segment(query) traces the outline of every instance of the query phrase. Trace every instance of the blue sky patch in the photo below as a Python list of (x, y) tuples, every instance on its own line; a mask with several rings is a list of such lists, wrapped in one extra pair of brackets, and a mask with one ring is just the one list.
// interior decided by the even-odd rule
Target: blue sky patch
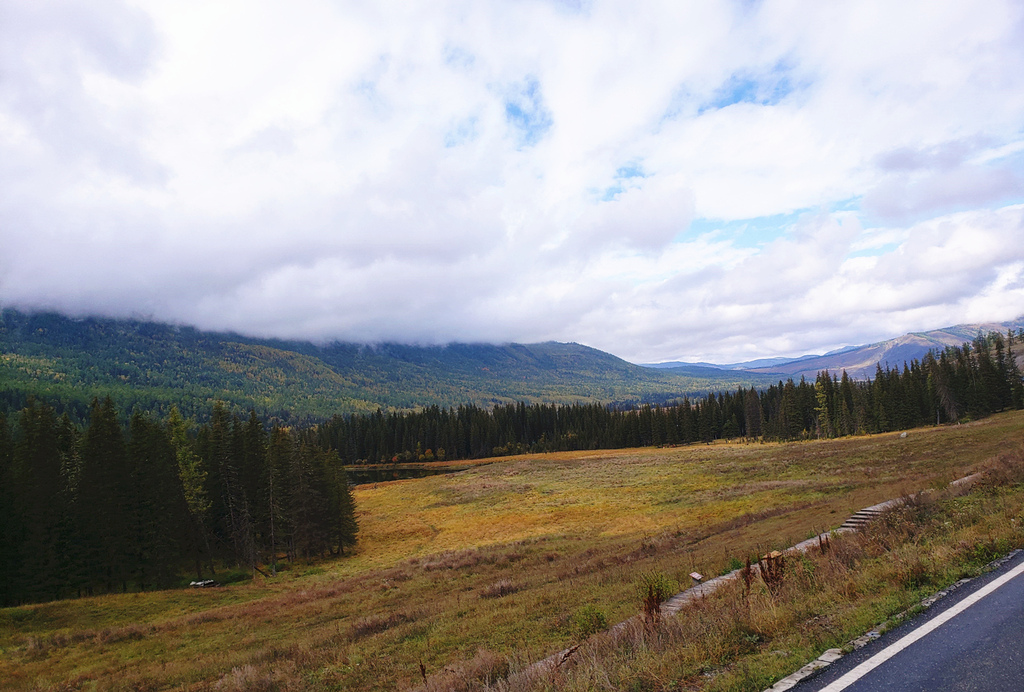
[(444, 144), (446, 148), (451, 148), (475, 140), (478, 136), (478, 131), (477, 129), (478, 119), (474, 116), (465, 119), (457, 123), (445, 133)]
[(740, 247), (759, 247), (782, 236), (796, 224), (800, 217), (812, 209), (801, 209), (790, 213), (746, 219), (726, 221), (713, 219), (699, 218), (692, 221), (688, 229), (677, 236), (676, 240), (680, 240), (685, 236), (701, 235), (716, 231), (731, 239)]
[(615, 183), (602, 191), (596, 191), (601, 201), (612, 201), (628, 187), (635, 187), (636, 183), (629, 184), (629, 181), (646, 178), (647, 174), (644, 170), (640, 162), (636, 161), (624, 165), (617, 169), (614, 175)]
[(776, 105), (796, 89), (790, 77), (791, 69), (780, 63), (766, 74), (757, 75), (743, 72), (733, 73), (725, 83), (716, 90), (709, 100), (698, 108), (698, 114), (727, 107), (739, 103), (751, 103), (759, 105)]
[(448, 66), (463, 69), (467, 69), (473, 66), (475, 62), (475, 56), (467, 50), (457, 46), (447, 45), (444, 49), (444, 61)]
[(518, 131), (521, 146), (534, 146), (551, 127), (553, 123), (550, 111), (545, 107), (539, 83), (535, 77), (529, 77), (522, 83), (516, 86), (505, 100), (505, 112), (507, 122)]
[(619, 180), (624, 180), (634, 178), (646, 178), (647, 176), (642, 166), (639, 162), (633, 162), (623, 166), (616, 170), (615, 178)]
[(900, 243), (896, 242), (892, 242), (851, 252), (847, 256), (847, 258), (870, 257), (876, 257), (892, 253), (900, 247)]

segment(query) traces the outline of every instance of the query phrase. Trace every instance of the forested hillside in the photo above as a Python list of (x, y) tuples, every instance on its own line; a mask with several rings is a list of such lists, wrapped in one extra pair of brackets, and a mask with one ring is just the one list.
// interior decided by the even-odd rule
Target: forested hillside
[(31, 395), (56, 404), (78, 423), (86, 420), (91, 399), (110, 395), (124, 416), (135, 410), (166, 416), (173, 404), (187, 417), (206, 418), (214, 401), (223, 401), (232, 411), (243, 415), (253, 408), (262, 418), (305, 424), (339, 414), (471, 404), (487, 408), (500, 403), (664, 402), (713, 391), (771, 384), (771, 376), (708, 370), (697, 375), (665, 373), (633, 365), (606, 353), (576, 344), (410, 346), (391, 344), (371, 346), (337, 343), (320, 346), (311, 343), (256, 339), (134, 320), (72, 319), (54, 314), (28, 314), (6, 309), (0, 316), (0, 410), (18, 410)]
[(475, 458), (516, 453), (683, 444), (741, 437), (780, 440), (830, 437), (891, 431), (981, 417), (1003, 409), (1024, 407), (1024, 385), (1015, 355), (1020, 355), (1024, 330), (1004, 336), (997, 332), (910, 362), (901, 369), (877, 368), (874, 379), (856, 381), (844, 374), (820, 372), (814, 381), (786, 379), (761, 390), (746, 387), (692, 399), (671, 406), (645, 405), (636, 410), (622, 410), (597, 404), (551, 405), (500, 405), (488, 411), (471, 405), (450, 409), (429, 408), (418, 412), (335, 417), (317, 428), (320, 444), (335, 449), (347, 464)]

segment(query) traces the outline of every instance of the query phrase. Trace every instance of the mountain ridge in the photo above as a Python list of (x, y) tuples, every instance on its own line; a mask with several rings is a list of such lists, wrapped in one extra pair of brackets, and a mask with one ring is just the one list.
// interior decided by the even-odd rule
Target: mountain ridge
[(980, 333), (1024, 328), (1024, 315), (1013, 320), (996, 323), (971, 323), (949, 326), (923, 332), (911, 332), (889, 339), (859, 346), (850, 346), (834, 350), (822, 355), (806, 355), (790, 359), (780, 358), (759, 359), (740, 363), (718, 365), (707, 363), (690, 364), (677, 361), (668, 363), (648, 364), (643, 366), (671, 372), (682, 371), (694, 366), (716, 368), (734, 372), (738, 371), (788, 377), (816, 377), (817, 373), (826, 370), (835, 373), (845, 371), (853, 379), (866, 379), (874, 376), (877, 367), (899, 368), (913, 360), (920, 360), (931, 350), (942, 350), (949, 346), (958, 346), (971, 341)]
[(74, 417), (84, 418), (91, 398), (112, 395), (123, 412), (136, 410), (165, 415), (174, 404), (186, 414), (201, 417), (215, 400), (225, 401), (236, 413), (254, 409), (262, 417), (297, 422), (323, 420), (332, 415), (418, 409), (431, 406), (452, 407), (469, 404), (485, 407), (512, 402), (562, 404), (597, 402), (630, 406), (642, 403), (665, 403), (718, 391), (734, 391), (740, 386), (762, 388), (786, 378), (815, 377), (819, 371), (846, 372), (858, 379), (874, 376), (877, 361), (896, 367), (933, 349), (970, 341), (979, 330), (1024, 326), (1024, 318), (1001, 324), (959, 325), (798, 359), (764, 359), (726, 366), (703, 363), (668, 363), (655, 367), (636, 365), (614, 355), (578, 343), (406, 345), (397, 343), (359, 344), (340, 342), (317, 344), (307, 341), (261, 338), (135, 319), (72, 318), (53, 312), (26, 313), (8, 308), (0, 311), (0, 411), (18, 409), (30, 396), (63, 403)]
[(368, 345), (338, 342), (322, 345), (309, 342), (258, 338), (145, 321), (93, 317), (72, 319), (57, 313), (25, 313), (6, 308), (0, 316), (0, 407), (18, 408), (28, 397), (72, 401), (72, 414), (83, 418), (92, 397), (113, 394), (122, 411), (141, 410), (163, 415), (175, 404), (187, 415), (201, 416), (214, 400), (223, 400), (238, 412), (253, 409), (265, 417), (301, 421), (322, 420), (336, 414), (415, 409), (431, 406), (454, 407), (469, 403), (485, 407), (501, 403), (660, 403), (741, 386), (766, 386), (773, 378), (760, 374), (711, 370), (701, 373), (668, 373), (649, 370), (607, 353), (580, 344), (549, 342), (535, 344), (415, 346), (393, 343)]

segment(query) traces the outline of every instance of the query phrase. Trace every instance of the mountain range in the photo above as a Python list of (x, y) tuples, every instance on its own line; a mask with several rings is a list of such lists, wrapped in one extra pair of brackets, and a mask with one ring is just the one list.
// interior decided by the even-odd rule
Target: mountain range
[(83, 418), (93, 397), (113, 396), (122, 412), (137, 410), (164, 414), (175, 404), (186, 414), (202, 418), (217, 399), (239, 413), (253, 408), (259, 415), (286, 421), (316, 421), (338, 414), (472, 404), (485, 407), (508, 402), (547, 403), (599, 402), (626, 405), (666, 402), (740, 387), (763, 387), (789, 377), (814, 377), (819, 370), (846, 371), (857, 378), (873, 376), (876, 362), (898, 367), (906, 360), (922, 357), (929, 349), (964, 343), (981, 331), (1023, 327), (1024, 322), (956, 326), (817, 356), (794, 359), (767, 359), (724, 365), (705, 363), (663, 363), (645, 367), (577, 343), (408, 345), (333, 343), (328, 344), (255, 338), (140, 320), (97, 318), (76, 319), (54, 313), (28, 313), (6, 308), (0, 312), (0, 411), (20, 408), (30, 396), (56, 402), (73, 417)]
[(21, 407), (29, 396), (59, 402), (75, 416), (83, 418), (93, 397), (113, 396), (121, 411), (139, 410), (165, 414), (173, 403), (186, 414), (201, 418), (215, 400), (222, 400), (239, 413), (253, 408), (261, 415), (288, 421), (321, 420), (336, 414), (471, 404), (486, 407), (499, 403), (541, 403), (607, 402), (631, 405), (643, 402), (658, 403), (742, 386), (763, 386), (773, 382), (773, 375), (696, 367), (685, 372), (661, 371), (632, 364), (608, 353), (574, 343), (505, 344), (453, 344), (445, 346), (330, 344), (255, 338), (144, 321), (97, 318), (75, 319), (53, 313), (26, 313), (9, 309), (0, 312), (0, 410)]
[(1024, 327), (1024, 316), (1008, 322), (963, 324), (924, 332), (910, 333), (880, 342), (840, 349), (821, 355), (806, 355), (793, 359), (779, 358), (760, 359), (741, 363), (725, 364), (669, 362), (645, 365), (662, 371), (684, 373), (696, 368), (705, 373), (710, 369), (798, 378), (802, 376), (811, 379), (824, 370), (837, 374), (845, 370), (849, 376), (859, 380), (874, 377), (878, 364), (883, 368), (899, 368), (913, 360), (920, 360), (931, 350), (940, 351), (949, 346), (959, 346), (974, 339), (977, 335), (995, 331), (1018, 330)]

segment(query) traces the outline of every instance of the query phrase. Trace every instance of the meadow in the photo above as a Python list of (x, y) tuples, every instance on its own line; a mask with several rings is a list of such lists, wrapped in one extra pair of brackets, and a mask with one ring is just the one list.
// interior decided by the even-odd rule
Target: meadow
[[(0, 689), (206, 690), (475, 688), (584, 639), (596, 619), (611, 624), (638, 614), (635, 582), (641, 574), (658, 573), (686, 587), (690, 571), (717, 575), (766, 550), (784, 547), (839, 524), (856, 509), (926, 488), (940, 488), (1022, 443), (1024, 412), (1010, 412), (962, 425), (841, 439), (778, 444), (740, 443), (507, 457), (459, 473), (359, 487), (354, 491), (361, 529), (356, 554), (334, 562), (296, 563), (277, 577), (216, 588), (103, 596), (0, 610)], [(644, 672), (626, 667), (602, 674), (649, 682), (635, 689), (688, 689), (722, 685), (733, 676), (738, 690), (757, 683), (734, 673), (744, 665), (728, 656), (762, 656), (777, 647), (761, 633), (708, 666), (663, 669), (674, 655), (649, 647)], [(872, 619), (889, 617), (907, 604), (902, 596), (856, 611), (817, 640), (786, 648), (787, 655), (771, 657), (773, 671), (805, 662), (796, 660)], [(534, 686), (585, 690), (598, 675), (592, 667), (587, 676), (530, 683)], [(922, 586), (942, 587), (939, 577)]]

